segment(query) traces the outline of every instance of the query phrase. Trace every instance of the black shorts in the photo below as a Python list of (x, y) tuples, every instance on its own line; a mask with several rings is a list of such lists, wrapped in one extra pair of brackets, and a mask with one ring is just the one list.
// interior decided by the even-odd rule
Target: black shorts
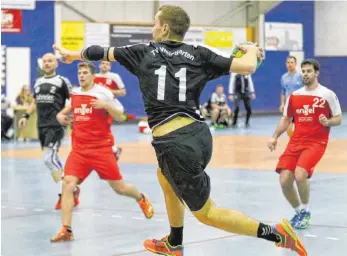
[(61, 144), (61, 140), (64, 138), (65, 132), (64, 128), (62, 127), (44, 127), (38, 129), (38, 133), (41, 146), (41, 148), (47, 147), (52, 148), (59, 148)]
[(172, 132), (164, 136), (153, 138), (152, 144), (156, 152), (158, 162), (164, 176), (170, 184), (180, 200), (185, 202), (191, 211), (198, 211), (204, 206), (208, 199), (210, 194), (210, 179), (205, 170), (212, 156), (212, 138), (210, 130), (206, 123), (199, 122), (195, 122)]

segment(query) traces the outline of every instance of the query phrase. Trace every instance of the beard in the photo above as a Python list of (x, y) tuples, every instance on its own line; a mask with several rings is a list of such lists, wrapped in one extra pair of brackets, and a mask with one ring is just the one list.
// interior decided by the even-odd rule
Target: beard
[(42, 70), (42, 72), (43, 72), (45, 76), (51, 76), (55, 73), (55, 69), (52, 69), (48, 70)]
[(313, 84), (314, 80), (315, 79), (303, 79), (304, 85), (309, 87), (310, 86)]

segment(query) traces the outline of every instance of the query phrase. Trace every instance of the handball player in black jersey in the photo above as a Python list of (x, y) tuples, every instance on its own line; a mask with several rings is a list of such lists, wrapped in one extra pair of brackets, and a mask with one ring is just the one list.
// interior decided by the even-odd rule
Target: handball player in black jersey
[[(42, 58), (42, 70), (45, 75), (35, 80), (34, 88), (34, 100), (24, 115), (19, 121), (19, 128), (25, 128), (26, 122), (35, 111), (37, 112), (37, 123), (39, 140), (43, 151), (43, 161), (50, 171), (52, 177), (58, 187), (58, 201), (55, 207), (56, 210), (61, 209), (61, 193), (62, 185), (63, 165), (58, 154), (62, 139), (64, 138), (65, 129), (57, 120), (56, 116), (65, 106), (65, 102), (70, 98), (71, 82), (66, 78), (57, 74), (56, 71), (58, 64), (56, 56), (51, 53), (45, 53)], [(75, 206), (79, 205), (79, 195), (80, 191), (79, 187), (76, 187), (75, 192)]]
[(184, 211), (186, 205), (200, 222), (233, 233), (261, 238), (274, 242), (277, 246), (291, 249), (303, 256), (308, 254), (304, 247), (287, 220), (282, 220), (278, 225), (270, 226), (250, 218), (244, 214), (235, 210), (218, 208), (210, 197), (211, 180), (205, 171), (212, 154), (212, 137), (209, 129), (199, 111), (199, 101), (200, 95), (207, 82), (232, 72), (247, 75), (255, 72), (258, 58), (263, 59), (263, 51), (254, 44), (237, 46), (246, 53), (240, 58), (235, 58), (218, 52), (205, 46), (197, 45), (190, 45), (183, 43), (184, 37), (190, 25), (190, 18), (181, 7), (166, 5), (161, 7), (155, 17), (152, 31), (153, 35), (153, 42), (119, 47), (103, 47), (95, 45), (73, 52), (55, 45), (52, 47), (61, 54), (65, 63), (70, 63), (76, 60), (98, 61), (100, 60), (117, 61), (138, 78), (140, 88), (153, 137), (152, 144), (155, 150), (159, 166), (157, 175), (165, 196), (166, 206), (171, 228), (170, 234), (161, 239), (152, 239), (144, 241), (144, 247), (150, 252), (166, 255), (182, 256), (184, 251), (183, 238)]

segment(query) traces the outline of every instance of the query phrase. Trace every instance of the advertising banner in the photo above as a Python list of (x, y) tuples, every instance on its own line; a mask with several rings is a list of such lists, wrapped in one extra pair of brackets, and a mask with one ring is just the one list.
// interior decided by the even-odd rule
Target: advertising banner
[(1, 32), (10, 33), (18, 33), (22, 32), (22, 11), (20, 10), (1, 10), (1, 19), (2, 21), (1, 26)]
[(151, 41), (152, 39), (152, 33), (151, 31), (152, 27), (146, 26), (126, 26), (114, 25), (110, 25), (110, 45), (113, 46), (124, 46), (134, 44), (143, 43), (147, 43)]
[(61, 43), (62, 47), (67, 49), (70, 50), (75, 51), (83, 48), (85, 44), (85, 23), (83, 22), (62, 22), (61, 27)]
[(303, 51), (303, 25), (300, 23), (273, 23), (265, 22), (265, 50), (272, 51)]

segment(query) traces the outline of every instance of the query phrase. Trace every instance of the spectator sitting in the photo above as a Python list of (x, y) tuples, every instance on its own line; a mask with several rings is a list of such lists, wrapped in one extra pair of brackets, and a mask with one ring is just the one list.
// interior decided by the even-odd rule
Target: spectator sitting
[(30, 105), (33, 100), (33, 97), (30, 91), (30, 89), (28, 85), (23, 85), (21, 90), (17, 97), (16, 98), (16, 104), (20, 106), (27, 107)]
[(228, 126), (228, 119), (232, 116), (232, 112), (230, 108), (227, 103), (227, 97), (224, 92), (224, 87), (220, 84), (216, 86), (216, 91), (212, 93), (207, 103), (205, 103), (202, 109), (202, 113), (204, 117), (211, 116), (211, 127), (214, 128), (223, 128)]

